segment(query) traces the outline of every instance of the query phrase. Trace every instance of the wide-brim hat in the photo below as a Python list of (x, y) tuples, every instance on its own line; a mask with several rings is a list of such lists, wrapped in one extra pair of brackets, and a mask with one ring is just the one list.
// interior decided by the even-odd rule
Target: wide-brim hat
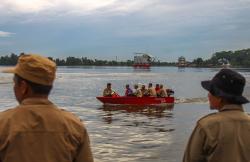
[(56, 64), (52, 61), (46, 57), (41, 56), (36, 54), (22, 54), (24, 55), (20, 55), (17, 63), (15, 67), (5, 69), (1, 72), (8, 73), (12, 73), (16, 74), (24, 79), (25, 79), (34, 83), (40, 84), (43, 85), (52, 86), (53, 84), (53, 82), (56, 76)]
[(242, 75), (235, 71), (230, 69), (222, 69), (214, 76), (212, 80), (208, 80), (204, 81), (201, 82), (202, 87), (211, 93), (212, 95), (221, 97), (233, 102), (233, 103), (242, 104), (248, 103), (249, 101), (246, 97), (242, 96), (245, 84), (245, 79)]

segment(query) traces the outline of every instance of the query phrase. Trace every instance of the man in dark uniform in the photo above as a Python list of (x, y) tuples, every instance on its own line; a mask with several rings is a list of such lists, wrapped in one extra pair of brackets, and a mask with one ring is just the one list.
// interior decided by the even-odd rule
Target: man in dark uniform
[(60, 109), (49, 100), (48, 97), (53, 85), (56, 74), (56, 66), (54, 62), (45, 57), (38, 55), (31, 54), (29, 55), (24, 54), (19, 57), (17, 65), (11, 69), (6, 69), (4, 72), (14, 73), (14, 90), (15, 96), (19, 104), (18, 106), (0, 113), (0, 161), (3, 162), (93, 162), (93, 157), (91, 151), (89, 139), (87, 131), (81, 120), (71, 113)]
[(198, 121), (196, 126), (190, 138), (183, 158), (183, 162), (250, 162), (250, 119), (249, 115), (244, 112), (242, 105), (249, 102), (246, 98), (242, 96), (245, 84), (245, 78), (240, 74), (235, 71), (228, 69), (222, 69), (214, 76), (212, 80), (206, 81), (201, 82), (202, 87), (208, 91), (208, 97), (211, 109), (215, 109), (219, 111), (216, 113), (210, 114), (202, 118)]

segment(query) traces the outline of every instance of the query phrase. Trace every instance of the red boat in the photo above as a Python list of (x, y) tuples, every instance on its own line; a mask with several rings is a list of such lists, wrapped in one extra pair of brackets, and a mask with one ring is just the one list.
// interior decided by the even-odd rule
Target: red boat
[(116, 97), (95, 97), (104, 104), (117, 104), (134, 105), (160, 105), (173, 104), (174, 102), (174, 97), (131, 97), (123, 96), (120, 96)]
[(150, 68), (151, 65), (149, 64), (133, 64), (133, 67), (136, 68), (146, 68), (146, 69)]

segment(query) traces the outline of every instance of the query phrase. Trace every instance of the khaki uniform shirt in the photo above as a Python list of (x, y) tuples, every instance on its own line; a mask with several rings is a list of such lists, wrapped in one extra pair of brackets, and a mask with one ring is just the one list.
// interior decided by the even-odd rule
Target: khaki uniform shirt
[(167, 95), (166, 90), (163, 88), (159, 90), (159, 97), (166, 97)]
[(183, 162), (250, 162), (250, 118), (243, 110), (242, 105), (225, 105), (220, 112), (211, 114), (204, 117), (199, 120), (190, 138), (184, 155)]
[(134, 96), (138, 97), (142, 97), (142, 93), (140, 89), (136, 89), (134, 93)]
[(84, 126), (77, 117), (70, 113), (59, 109), (47, 99), (30, 98), (24, 100), (20, 105), (13, 109), (10, 109), (0, 113), (0, 162), (93, 162), (93, 161), (88, 134)]
[(103, 96), (106, 97), (104, 96), (108, 97), (111, 97), (113, 92), (112, 89), (105, 88), (103, 92)]
[(155, 97), (156, 95), (156, 93), (155, 88), (152, 87), (148, 88), (149, 97), (150, 96), (151, 96)]
[(149, 94), (148, 89), (141, 89), (142, 96), (148, 96)]

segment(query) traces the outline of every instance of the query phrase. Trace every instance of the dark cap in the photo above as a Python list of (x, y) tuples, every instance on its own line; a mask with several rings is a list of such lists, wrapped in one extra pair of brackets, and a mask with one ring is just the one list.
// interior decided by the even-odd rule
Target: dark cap
[(235, 71), (230, 69), (222, 69), (211, 79), (213, 80), (202, 81), (201, 84), (203, 88), (209, 91), (212, 95), (221, 97), (227, 99), (232, 102), (235, 103), (240, 104), (244, 104), (249, 102), (250, 101), (243, 96), (242, 95), (244, 89), (245, 83), (246, 82), (244, 77), (242, 75)]

